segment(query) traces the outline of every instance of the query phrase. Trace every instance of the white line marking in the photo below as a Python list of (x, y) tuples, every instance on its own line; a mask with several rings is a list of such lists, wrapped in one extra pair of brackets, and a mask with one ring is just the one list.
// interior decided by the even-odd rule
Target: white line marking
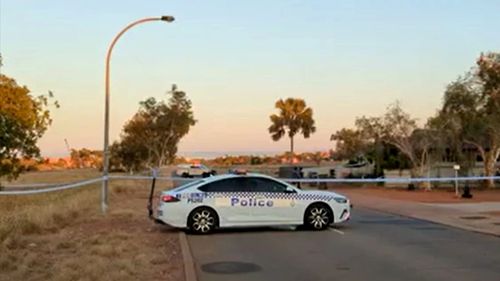
[(334, 228), (331, 228), (329, 229), (341, 235), (342, 235), (346, 234), (344, 232)]

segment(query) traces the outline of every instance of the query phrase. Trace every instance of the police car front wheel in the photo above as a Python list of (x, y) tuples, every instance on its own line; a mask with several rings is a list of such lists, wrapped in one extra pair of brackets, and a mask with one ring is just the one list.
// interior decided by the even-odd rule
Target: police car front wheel
[(209, 233), (213, 231), (217, 225), (217, 217), (216, 212), (209, 208), (203, 208), (203, 207), (194, 210), (189, 216), (188, 225), (189, 229), (194, 233), (203, 234)]
[(332, 211), (329, 207), (324, 204), (314, 204), (307, 208), (304, 220), (305, 225), (309, 228), (316, 230), (322, 230), (327, 228), (333, 221), (333, 215)]

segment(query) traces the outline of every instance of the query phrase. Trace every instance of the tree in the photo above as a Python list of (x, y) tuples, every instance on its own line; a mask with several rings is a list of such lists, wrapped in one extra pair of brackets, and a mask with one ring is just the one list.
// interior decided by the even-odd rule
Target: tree
[(344, 128), (331, 135), (331, 140), (336, 141), (336, 149), (334, 155), (336, 159), (348, 160), (357, 158), (362, 156), (375, 161), (375, 175), (379, 176), (383, 175), (383, 168), (388, 167), (393, 168), (394, 166), (392, 159), (385, 160), (385, 156), (390, 157), (392, 156), (392, 145), (385, 143), (383, 139), (384, 135), (384, 128), (382, 124), (383, 117), (369, 117), (363, 116), (356, 119), (355, 124), (355, 129)]
[(384, 159), (384, 153), (387, 149), (389, 153), (390, 151), (387, 144), (383, 142), (384, 129), (381, 118), (377, 117), (365, 117), (365, 116), (356, 119), (355, 124), (360, 132), (360, 137), (370, 144), (365, 148), (365, 153), (373, 159), (375, 163), (375, 176), (383, 176), (383, 167), (385, 166)]
[[(462, 160), (467, 158), (460, 152), (464, 150), (464, 145), (470, 145), (476, 149), (484, 162), (484, 176), (493, 176), (495, 172), (496, 163), (500, 154), (500, 54), (496, 53), (487, 53), (480, 56), (476, 63), (476, 67), (466, 74), (466, 75), (449, 84), (444, 95), (443, 105), (435, 118), (434, 122), (443, 128), (448, 135), (448, 139), (455, 140), (455, 152)], [(494, 180), (487, 180), (487, 187), (494, 187)]]
[(146, 168), (144, 159), (148, 158), (147, 157), (147, 151), (144, 146), (137, 142), (132, 138), (127, 138), (121, 141), (115, 141), (110, 147), (110, 151), (111, 155), (110, 160), (110, 171), (122, 171), (124, 170), (130, 173), (143, 170)]
[[(361, 155), (374, 155), (376, 166), (375, 174), (378, 176), (382, 174), (384, 156), (390, 155), (391, 148), (394, 147), (409, 161), (411, 177), (421, 177), (427, 169), (429, 172), (431, 161), (430, 152), (437, 141), (434, 133), (430, 127), (419, 128), (415, 119), (403, 110), (398, 102), (388, 106), (386, 113), (382, 116), (378, 117), (364, 117), (357, 118), (355, 123), (356, 129), (343, 129), (332, 135), (332, 139), (337, 141), (337, 153), (343, 154), (347, 158), (354, 158)], [(429, 184), (426, 188), (430, 188)]]
[(412, 134), (417, 128), (416, 120), (412, 118), (409, 114), (403, 111), (398, 102), (388, 107), (385, 115), (380, 119), (383, 127), (383, 140), (398, 148), (398, 150), (406, 156), (410, 162), (412, 167), (411, 173), (413, 178), (421, 174), (415, 169), (418, 168), (421, 161), (418, 161), (415, 149), (412, 140)]
[[(411, 118), (409, 114), (403, 111), (398, 102), (388, 107), (387, 111), (382, 118), (383, 134), (384, 141), (397, 147), (399, 151), (407, 157), (411, 166), (410, 172), (412, 177), (422, 177), (426, 171), (430, 171), (431, 162), (430, 151), (437, 142), (437, 135), (432, 129), (427, 126), (420, 128), (417, 125), (416, 119)], [(430, 185), (428, 182), (426, 188), (430, 190)]]
[(481, 86), (482, 94), (482, 98), (487, 97), (488, 99), (487, 104), (492, 103), (491, 107), (492, 106), (498, 106), (500, 102), (500, 53), (491, 52), (486, 54), (481, 54), (479, 58), (476, 63), (477, 67), (476, 74), (479, 79), (479, 83)]
[(351, 159), (365, 154), (370, 146), (369, 141), (365, 138), (360, 130), (356, 129), (343, 128), (330, 136), (332, 137), (329, 140), (336, 141), (335, 158), (340, 159)]
[(312, 153), (311, 158), (311, 160), (315, 162), (316, 165), (320, 166), (321, 162), (324, 160), (323, 153), (319, 151), (317, 152)]
[[(42, 95), (36, 97), (31, 95), (29, 89), (25, 86), (19, 86), (15, 80), (4, 75), (0, 74), (0, 177), (6, 176), (9, 180), (15, 178), (22, 172), (21, 158), (31, 158), (40, 156), (40, 150), (37, 146), (38, 139), (42, 137), (52, 121), (49, 109), (50, 104), (49, 102), (53, 97), (52, 91), (48, 93), (48, 96)], [(57, 100), (52, 104), (59, 108)]]
[[(465, 122), (478, 107), (479, 99), (478, 95), (472, 95), (467, 85), (466, 79), (460, 77), (455, 81), (449, 84), (445, 90), (444, 99), (444, 103), (442, 107), (438, 112), (436, 116), (429, 118), (428, 124), (438, 135), (441, 141), (440, 151), (447, 160), (458, 163), (461, 167), (461, 171), (464, 175), (468, 175), (469, 171), (475, 166), (476, 160), (476, 147), (473, 152), (470, 145), (464, 141), (465, 126)], [(478, 119), (473, 118), (469, 120), (469, 125), (473, 125), (471, 121)], [(476, 128), (476, 125), (471, 126)]]
[(117, 150), (115, 155), (119, 155), (124, 161), (123, 164), (129, 169), (134, 170), (143, 166), (151, 168), (168, 164), (174, 161), (177, 150), (177, 146), (182, 137), (186, 135), (189, 131), (190, 127), (196, 123), (193, 114), (191, 101), (187, 97), (185, 92), (178, 90), (177, 86), (173, 85), (171, 91), (167, 92), (170, 96), (167, 103), (163, 101), (158, 101), (154, 98), (149, 98), (140, 103), (139, 111), (127, 123), (124, 127), (122, 132), (120, 145), (116, 145)]
[(279, 114), (273, 114), (269, 117), (272, 123), (268, 130), (271, 136), (274, 141), (279, 141), (286, 133), (290, 140), (290, 152), (293, 158), (294, 148), (294, 138), (297, 133), (301, 133), (305, 138), (309, 138), (311, 134), (316, 131), (315, 122), (313, 118), (313, 112), (312, 108), (308, 107), (303, 99), (287, 98), (286, 100), (280, 99), (275, 103), (275, 108), (279, 110)]
[(92, 150), (85, 148), (79, 149), (81, 150), (75, 149), (71, 149), (70, 153), (71, 165), (74, 168), (102, 168), (102, 151), (96, 150)]

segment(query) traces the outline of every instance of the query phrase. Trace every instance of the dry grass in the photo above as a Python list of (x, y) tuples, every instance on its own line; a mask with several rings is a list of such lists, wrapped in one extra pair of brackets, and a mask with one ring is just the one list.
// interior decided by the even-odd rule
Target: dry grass
[(0, 242), (9, 237), (20, 235), (39, 234), (43, 232), (53, 232), (61, 228), (78, 219), (80, 215), (84, 214), (91, 208), (98, 208), (99, 204), (99, 198), (98, 185), (94, 184), (90, 186), (84, 187), (80, 190), (70, 190), (59, 192), (25, 196), (6, 196), (0, 197), (0, 213), (2, 214), (0, 218)]
[(23, 184), (36, 183), (58, 183), (73, 182), (91, 178), (95, 178), (100, 176), (102, 174), (100, 172), (94, 169), (73, 169), (71, 170), (52, 170), (46, 171), (30, 172), (22, 174), (15, 181), (11, 182), (6, 182), (5, 180), (1, 180), (0, 183), (6, 186), (11, 185)]
[[(99, 183), (79, 189), (30, 196), (0, 197), (0, 280), (165, 280), (182, 280), (182, 265), (176, 231), (155, 225), (147, 219), (145, 206), (150, 182), (116, 181), (111, 184), (110, 211), (105, 217), (99, 211)], [(59, 182), (72, 181), (88, 177), (90, 171), (83, 171), (85, 175), (78, 176), (72, 170), (68, 174), (58, 171), (43, 175), (50, 175), (50, 179), (35, 173), (26, 174), (22, 181), (27, 182), (33, 179), (48, 182), (55, 182), (54, 177)]]

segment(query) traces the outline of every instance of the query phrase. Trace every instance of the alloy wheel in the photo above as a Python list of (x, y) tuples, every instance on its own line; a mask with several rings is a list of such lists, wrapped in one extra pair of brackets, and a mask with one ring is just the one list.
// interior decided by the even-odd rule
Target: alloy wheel
[(192, 228), (195, 232), (202, 233), (207, 233), (211, 231), (214, 227), (215, 225), (215, 218), (213, 214), (208, 210), (204, 209), (206, 210), (202, 210), (195, 212), (192, 216)]
[(322, 229), (324, 228), (330, 223), (329, 214), (328, 210), (324, 207), (313, 207), (309, 212), (308, 221), (309, 225), (310, 225), (316, 229)]

